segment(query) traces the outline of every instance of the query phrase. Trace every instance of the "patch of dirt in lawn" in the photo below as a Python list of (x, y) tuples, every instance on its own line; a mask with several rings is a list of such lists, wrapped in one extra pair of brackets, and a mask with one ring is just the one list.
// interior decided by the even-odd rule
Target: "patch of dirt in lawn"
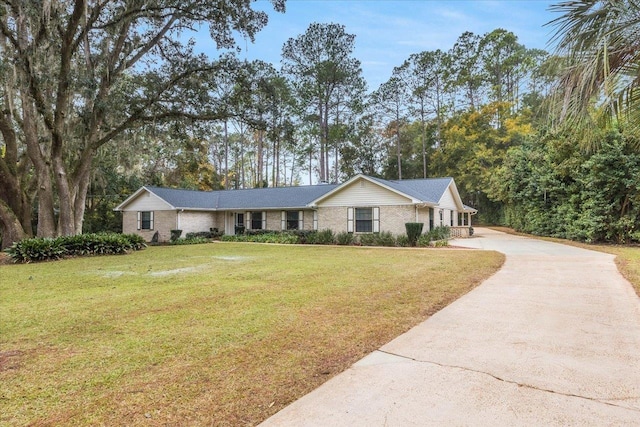
[(149, 275), (154, 276), (164, 276), (178, 274), (183, 274), (193, 272), (199, 269), (195, 267), (187, 267), (185, 268), (179, 268), (170, 270), (154, 271), (149, 273)]
[(0, 265), (9, 264), (11, 263), (11, 259), (8, 254), (0, 252)]
[(20, 362), (24, 352), (17, 350), (10, 351), (4, 351), (0, 352), (0, 373), (5, 371), (18, 369), (20, 366)]
[(243, 256), (215, 256), (211, 258), (227, 261), (245, 261), (251, 259), (251, 257)]

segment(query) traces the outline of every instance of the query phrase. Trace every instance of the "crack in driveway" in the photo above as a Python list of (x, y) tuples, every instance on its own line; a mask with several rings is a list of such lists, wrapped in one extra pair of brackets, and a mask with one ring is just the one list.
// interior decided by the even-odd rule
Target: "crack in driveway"
[(491, 377), (499, 381), (531, 389), (563, 396), (587, 400), (605, 405), (629, 410), (640, 413), (640, 409), (632, 407), (612, 403), (609, 401), (619, 401), (640, 399), (640, 397), (612, 397), (603, 399), (563, 392), (539, 387), (529, 384), (519, 382), (503, 378), (491, 373), (463, 366), (455, 365), (450, 365), (428, 360), (423, 360), (379, 349), (377, 351), (388, 355), (416, 362), (429, 364), (447, 368), (459, 369), (465, 371), (481, 374)]

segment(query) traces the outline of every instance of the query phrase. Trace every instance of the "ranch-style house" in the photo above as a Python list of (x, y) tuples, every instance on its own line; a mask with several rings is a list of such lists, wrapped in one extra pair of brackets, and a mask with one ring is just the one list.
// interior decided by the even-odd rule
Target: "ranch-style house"
[(390, 232), (395, 235), (405, 234), (405, 222), (422, 222), (426, 231), (442, 225), (451, 226), (452, 236), (467, 237), (471, 223), (471, 217), (478, 211), (463, 204), (453, 178), (440, 178), (401, 180), (386, 180), (361, 174), (341, 184), (325, 184), (302, 186), (210, 191), (199, 191), (143, 186), (114, 209), (123, 213), (123, 233), (139, 233), (149, 242), (157, 231), (159, 242), (169, 241), (173, 229), (183, 230), (183, 234), (216, 229), (227, 234), (235, 234), (244, 230), (317, 230), (330, 229), (336, 233), (344, 232), (363, 233)]

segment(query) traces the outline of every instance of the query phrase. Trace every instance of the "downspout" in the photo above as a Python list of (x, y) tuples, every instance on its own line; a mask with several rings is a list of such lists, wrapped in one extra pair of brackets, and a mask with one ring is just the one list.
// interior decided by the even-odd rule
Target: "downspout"
[(176, 229), (179, 230), (181, 230), (181, 220), (180, 222), (181, 216), (181, 212), (184, 212), (184, 209), (181, 209), (177, 211), (176, 225)]

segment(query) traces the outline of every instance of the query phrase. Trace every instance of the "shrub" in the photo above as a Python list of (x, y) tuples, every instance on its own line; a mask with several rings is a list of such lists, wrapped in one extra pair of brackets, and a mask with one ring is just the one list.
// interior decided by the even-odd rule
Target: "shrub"
[(450, 237), (450, 227), (446, 226), (438, 226), (426, 233), (430, 237), (430, 241), (445, 240), (449, 239)]
[(417, 246), (422, 247), (426, 247), (430, 246), (430, 241), (431, 243), (430, 236), (428, 233), (426, 233), (419, 236), (417, 242)]
[(418, 238), (422, 233), (423, 228), (425, 223), (405, 223), (405, 227), (407, 234), (408, 241), (410, 246), (416, 246)]
[(333, 231), (329, 229), (324, 229), (326, 230), (316, 231), (308, 235), (307, 239), (307, 243), (314, 244), (335, 244), (335, 237)]
[(396, 246), (396, 240), (394, 236), (389, 232), (383, 232), (379, 233), (363, 234), (359, 235), (359, 241), (361, 245), (366, 246)]
[(377, 234), (378, 247), (379, 246), (383, 246), (392, 247), (396, 246), (396, 240), (392, 233), (387, 231), (388, 232), (381, 232)]
[(133, 234), (103, 233), (97, 234), (93, 233), (79, 235), (58, 237), (54, 239), (48, 238), (35, 238), (25, 239), (12, 245), (6, 251), (14, 262), (28, 263), (37, 261), (56, 260), (66, 257), (96, 255), (121, 254), (145, 248), (146, 244), (141, 236)]
[(200, 232), (192, 232), (186, 233), (185, 238), (185, 240), (200, 239), (210, 239), (213, 237), (213, 233), (209, 231), (204, 231)]
[(123, 238), (127, 240), (129, 244), (129, 249), (134, 250), (141, 250), (147, 247), (146, 243), (143, 237), (137, 234), (122, 234)]
[(20, 262), (27, 263), (36, 261), (55, 260), (62, 258), (65, 255), (66, 251), (60, 238), (53, 239), (51, 238), (28, 238), (15, 243), (5, 250), (13, 260), (15, 262)]
[(447, 247), (449, 243), (448, 244), (448, 240), (438, 240), (433, 242), (435, 248), (436, 247)]
[(211, 239), (203, 237), (198, 237), (190, 236), (192, 237), (187, 237), (178, 239), (170, 242), (171, 245), (188, 245), (193, 244), (210, 243)]
[(179, 239), (182, 234), (182, 230), (176, 229), (174, 230), (170, 230), (170, 241), (173, 242)]
[(362, 234), (358, 235), (358, 241), (360, 245), (365, 246), (376, 246), (376, 236), (373, 234)]
[(353, 233), (343, 232), (339, 233), (335, 236), (336, 243), (339, 245), (352, 245), (354, 242), (354, 237)]
[(445, 244), (437, 244), (434, 246), (447, 246), (450, 235), (450, 227), (446, 226), (439, 226), (423, 234), (418, 238), (417, 245), (423, 247), (427, 246), (431, 246), (431, 242), (438, 242), (442, 241)]
[(415, 242), (412, 246), (407, 235), (400, 235), (396, 237), (396, 245), (400, 247), (403, 247), (416, 246), (417, 240), (417, 236), (416, 239), (416, 244)]
[(312, 230), (292, 230), (288, 232), (298, 237), (298, 243), (302, 244), (306, 244), (310, 242), (308, 242), (309, 236), (310, 236), (316, 233), (316, 231)]
[(221, 241), (234, 242), (244, 242), (267, 243), (292, 244), (300, 243), (297, 235), (289, 232), (282, 232), (263, 230), (251, 230), (243, 235), (225, 235), (221, 237)]
[(471, 225), (469, 228), (469, 235), (470, 237), (474, 235), (474, 229)]

